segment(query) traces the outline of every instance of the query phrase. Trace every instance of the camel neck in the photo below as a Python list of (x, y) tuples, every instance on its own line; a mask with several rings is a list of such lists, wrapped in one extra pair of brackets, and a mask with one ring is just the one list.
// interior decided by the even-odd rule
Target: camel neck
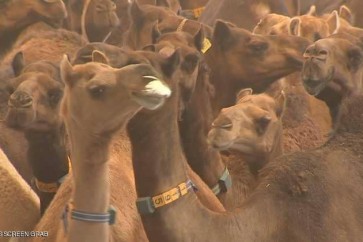
[(64, 134), (63, 127), (48, 131), (26, 131), (25, 136), (29, 144), (29, 148), (27, 153), (28, 159), (32, 168), (34, 176), (40, 181), (47, 183), (51, 183), (56, 182), (61, 178), (67, 174), (69, 170), (68, 163), (67, 153), (64, 138)]
[(210, 188), (216, 185), (220, 177), (224, 173), (225, 166), (218, 151), (210, 148), (207, 142), (207, 135), (213, 119), (212, 107), (210, 102), (211, 92), (211, 87), (208, 81), (208, 74), (200, 72), (193, 95), (182, 116), (182, 122), (180, 122), (180, 132), (185, 153), (188, 162), (191, 167), (202, 179)]
[[(74, 209), (81, 212), (102, 214), (107, 213), (109, 206), (110, 193), (109, 174), (109, 170), (107, 162), (109, 158), (110, 138), (96, 137), (86, 133), (86, 131), (68, 124), (68, 132), (71, 143), (71, 152), (72, 168), (74, 184), (74, 190), (72, 198)], [(96, 242), (109, 241), (109, 223), (89, 223), (75, 220), (71, 220), (68, 238), (72, 242), (81, 241)]]
[(168, 102), (159, 110), (151, 112), (146, 111), (138, 114), (131, 120), (128, 126), (128, 131), (132, 146), (132, 154), (134, 170), (136, 181), (136, 189), (139, 197), (151, 196), (159, 194), (187, 180), (185, 169), (186, 161), (183, 155), (181, 147), (177, 121), (176, 117), (178, 112), (177, 108)]

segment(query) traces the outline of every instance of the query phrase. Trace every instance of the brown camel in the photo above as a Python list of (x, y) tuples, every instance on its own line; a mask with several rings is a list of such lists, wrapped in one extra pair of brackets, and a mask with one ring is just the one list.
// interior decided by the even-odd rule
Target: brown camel
[[(113, 157), (109, 152), (111, 140), (115, 131), (123, 127), (133, 115), (143, 107), (151, 110), (159, 108), (171, 94), (170, 89), (156, 77), (157, 73), (151, 66), (143, 64), (126, 66), (120, 69), (114, 69), (108, 66), (92, 63), (72, 67), (67, 58), (61, 62), (62, 76), (66, 85), (62, 108), (62, 112), (71, 144), (71, 153), (74, 184), (75, 188), (72, 198), (72, 207), (70, 211), (72, 218), (69, 222), (68, 232), (64, 235), (62, 230), (58, 235), (57, 241), (62, 241), (61, 237), (67, 237), (69, 241), (109, 241), (112, 237), (109, 227), (112, 223), (110, 218), (105, 221), (92, 221), (95, 223), (88, 223), (77, 217), (77, 211), (87, 213), (103, 215), (109, 215), (110, 185), (107, 180), (109, 172), (107, 161)], [(99, 120), (91, 120), (87, 118), (95, 112), (84, 112), (80, 110), (98, 106), (98, 110), (104, 110), (103, 105), (119, 103), (114, 111), (103, 113)], [(123, 111), (118, 113), (117, 121), (108, 122), (121, 105)], [(91, 72), (97, 73), (88, 80), (80, 77), (86, 75)], [(92, 158), (87, 154), (92, 150)], [(100, 122), (106, 125), (99, 126)]]
[(313, 11), (305, 15), (298, 16), (291, 18), (281, 15), (273, 14), (269, 14), (262, 18), (258, 24), (254, 27), (253, 33), (266, 35), (271, 34), (271, 35), (286, 34), (292, 35), (299, 36), (306, 38), (313, 42), (322, 38), (328, 37), (330, 35), (339, 32), (340, 27), (348, 27), (351, 25), (340, 18), (337, 11), (333, 11), (332, 13), (322, 17), (315, 16)]
[(216, 115), (221, 108), (233, 105), (238, 90), (245, 88), (251, 88), (257, 93), (265, 91), (269, 85), (280, 78), (297, 71), (301, 69), (303, 60), (302, 54), (310, 42), (305, 39), (300, 37), (280, 35), (276, 36), (268, 36), (254, 35), (250, 32), (222, 21), (218, 21), (215, 27), (212, 40), (212, 46), (205, 54), (206, 61), (211, 69), (210, 80), (217, 90), (213, 102), (213, 108)]
[(0, 219), (0, 229), (2, 233), (0, 237), (0, 242), (8, 242), (10, 234), (6, 235), (5, 232), (12, 231), (30, 231), (34, 228), (40, 217), (39, 205), (39, 201), (36, 195), (29, 186), (18, 173), (9, 161), (5, 154), (0, 149), (0, 215), (2, 219)]
[(222, 109), (220, 113), (214, 121), (208, 135), (208, 140), (211, 146), (216, 149), (221, 151), (228, 150), (228, 155), (224, 157), (232, 179), (232, 185), (230, 193), (226, 196), (219, 196), (225, 207), (230, 210), (241, 206), (246, 198), (254, 189), (257, 184), (258, 173), (261, 168), (271, 161), (282, 154), (282, 118), (285, 107), (285, 96), (282, 92), (275, 100), (266, 94), (262, 94), (252, 95), (252, 89), (244, 89), (239, 92), (236, 105)]
[(221, 19), (235, 24), (239, 27), (246, 29), (251, 31), (258, 21), (266, 15), (266, 14), (273, 13), (288, 15), (288, 7), (286, 1), (278, 0), (257, 0), (259, 1), (251, 0), (240, 1), (238, 0), (210, 0), (206, 6), (205, 9), (200, 18), (201, 22), (210, 26), (214, 26), (217, 19)]
[[(363, 189), (360, 185), (363, 181), (363, 165), (361, 161), (362, 149), (362, 123), (363, 111), (361, 107), (362, 98), (348, 106), (353, 110), (346, 118), (340, 134), (325, 147), (309, 152), (300, 152), (285, 156), (273, 161), (262, 171), (260, 183), (241, 208), (232, 213), (220, 214), (214, 213), (204, 208), (191, 191), (179, 193), (174, 202), (165, 202), (163, 206), (151, 201), (157, 207), (154, 213), (141, 215), (145, 230), (150, 241), (292, 241), (358, 241), (362, 238), (363, 212), (362, 195)], [(174, 93), (157, 112), (140, 112), (129, 122), (128, 129), (132, 144), (136, 189), (140, 202), (151, 198), (159, 201), (162, 194), (188, 181), (182, 161), (185, 159), (181, 148), (177, 122), (178, 116), (178, 91), (176, 83), (168, 83)]]
[(351, 38), (352, 42), (347, 39), (342, 38), (338, 35), (317, 41), (312, 45), (307, 48), (304, 54), (305, 60), (302, 72), (303, 85), (308, 93), (324, 101), (329, 108), (333, 122), (335, 128), (337, 124), (339, 111), (339, 107), (344, 97), (352, 93), (361, 91), (362, 69), (362, 50), (358, 47), (356, 42)]
[[(309, 95), (305, 90), (302, 84), (300, 71), (291, 75), (285, 77), (279, 81), (281, 88), (285, 91), (287, 98), (287, 105), (286, 114), (283, 119), (284, 129), (284, 151), (287, 152), (299, 150), (304, 150), (317, 147), (326, 141), (325, 135), (332, 129), (331, 120), (328, 108), (325, 103)], [(302, 15), (291, 19), (284, 16), (276, 15), (270, 15), (260, 21), (254, 30), (255, 33), (276, 35), (285, 34), (295, 35), (303, 37), (313, 41), (317, 39), (324, 38), (340, 28), (340, 19), (335, 12), (328, 17), (332, 20), (327, 21), (321, 18), (310, 15)], [(333, 24), (334, 28), (330, 28)], [(332, 24), (328, 24), (330, 21)]]
[(131, 19), (131, 24), (129, 29), (125, 35), (125, 45), (133, 49), (141, 49), (144, 47), (153, 43), (152, 35), (155, 24), (158, 22), (158, 28), (161, 33), (166, 33), (176, 31), (181, 31), (186, 32), (194, 36), (199, 32), (202, 27), (207, 37), (211, 36), (211, 29), (207, 26), (203, 25), (199, 22), (191, 20), (188, 20), (180, 16), (175, 15), (173, 12), (167, 9), (155, 6), (148, 5), (144, 5), (140, 6), (135, 0), (130, 7)]
[[(86, 43), (78, 34), (64, 30), (55, 30), (53, 29), (38, 33), (33, 31), (23, 39), (24, 43), (19, 42), (17, 47), (6, 56), (1, 65), (8, 74), (6, 75), (1, 84), (1, 113), (3, 118), (7, 110), (7, 102), (10, 95), (15, 89), (17, 85), (16, 82), (24, 80), (29, 74), (19, 78), (11, 79), (12, 77), (19, 76), (24, 69), (29, 70), (35, 70), (39, 68), (43, 69), (44, 61), (50, 61), (56, 63), (61, 60), (61, 56), (65, 53), (74, 53), (80, 47)], [(15, 167), (16, 167), (26, 181), (30, 183), (30, 179), (32, 176), (31, 170), (29, 167), (29, 163), (26, 158), (27, 146), (27, 142), (24, 138), (24, 136), (17, 131), (4, 127), (0, 133), (0, 143), (1, 147)], [(56, 69), (54, 65), (49, 63), (45, 65), (52, 68), (46, 68), (48, 71)], [(22, 146), (22, 148), (18, 150), (18, 146)], [(8, 137), (11, 137), (15, 137), (8, 140)], [(12, 82), (16, 79), (15, 83)]]
[(58, 188), (69, 171), (63, 124), (58, 114), (60, 101), (63, 94), (63, 85), (60, 80), (59, 68), (51, 62), (41, 61), (30, 64), (25, 67), (19, 76), (10, 81), (14, 90), (9, 99), (8, 104), (9, 108), (6, 117), (7, 125), (23, 132), (28, 143), (26, 162), (30, 164), (34, 178), (34, 187), (40, 198), (41, 208), (42, 215), (53, 198)]
[(3, 54), (13, 45), (14, 41), (19, 33), (27, 26), (39, 21), (43, 21), (49, 24), (54, 25), (60, 25), (62, 21), (67, 15), (66, 9), (63, 1), (59, 0), (55, 1), (43, 0), (36, 1), (30, 0), (24, 0), (18, 1), (10, 0), (8, 1), (2, 1), (0, 4), (1, 11), (2, 13), (0, 17), (0, 42), (2, 43), (0, 49), (0, 59)]
[[(110, 203), (117, 208), (119, 214), (116, 218), (116, 224), (112, 230), (115, 241), (145, 241), (146, 239), (144, 232), (141, 226), (141, 222), (138, 217), (135, 205), (136, 196), (133, 183), (133, 174), (131, 164), (131, 156), (128, 138), (125, 135), (119, 134), (112, 143), (111, 147), (112, 158), (109, 163), (110, 169), (110, 176), (111, 192)], [(49, 231), (49, 236), (46, 241), (55, 241), (56, 233), (63, 233), (63, 223), (58, 220), (54, 220), (54, 217), (60, 217), (64, 208), (71, 198), (72, 188), (72, 179), (67, 179), (60, 188), (36, 229)], [(198, 194), (200, 199), (213, 210), (218, 211), (224, 211), (222, 206), (205, 184), (190, 170), (187, 171), (199, 188)], [(140, 52), (139, 55), (143, 54), (149, 58), (153, 54), (155, 59), (151, 62), (155, 65), (161, 62), (162, 66), (157, 68), (161, 71), (166, 68), (170, 70), (173, 64), (173, 56), (167, 59), (163, 58), (164, 62), (157, 61), (153, 53)], [(118, 57), (113, 54), (106, 59), (111, 60)], [(102, 48), (100, 45), (92, 44), (101, 49), (107, 49), (106, 44)], [(42, 241), (35, 237), (33, 241)], [(132, 56), (129, 61), (135, 61)], [(106, 60), (105, 55), (101, 59)], [(85, 49), (87, 49), (91, 46), (86, 46)], [(120, 182), (124, 185), (119, 186)], [(126, 160), (130, 162), (125, 164)], [(79, 67), (75, 65), (73, 68)], [(123, 190), (119, 191), (121, 187)], [(129, 63), (127, 60), (125, 63)], [(125, 165), (119, 165), (123, 163)], [(85, 65), (80, 65), (80, 67)]]
[(67, 21), (69, 29), (77, 32), (87, 37), (90, 42), (103, 41), (112, 30), (120, 24), (119, 19), (116, 13), (116, 5), (114, 1), (108, 0), (69, 0), (67, 6), (69, 14)]

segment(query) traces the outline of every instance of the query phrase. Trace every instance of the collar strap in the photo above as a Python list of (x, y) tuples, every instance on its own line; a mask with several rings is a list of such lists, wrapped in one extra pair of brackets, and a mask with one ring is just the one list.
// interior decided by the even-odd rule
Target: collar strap
[(227, 192), (227, 191), (232, 185), (232, 181), (228, 168), (226, 167), (222, 175), (219, 179), (217, 185), (215, 185), (212, 189), (212, 190), (215, 195), (219, 195), (219, 194)]
[(181, 32), (183, 29), (188, 19), (184, 18), (186, 19), (183, 19), (179, 25), (176, 30), (177, 32)]
[(190, 9), (182, 10), (180, 11), (180, 15), (189, 19), (197, 20), (201, 15), (205, 9), (205, 7), (198, 7), (200, 8)]
[(175, 201), (179, 199), (190, 192), (191, 191), (196, 191), (196, 187), (192, 181), (191, 180), (187, 180), (186, 182), (181, 183), (175, 187), (165, 192), (155, 196), (151, 197), (142, 197), (137, 199), (136, 204), (138, 210), (140, 214), (153, 214), (156, 210), (158, 208), (162, 207)]
[(38, 190), (42, 192), (49, 193), (56, 193), (61, 184), (62, 184), (68, 175), (71, 171), (71, 162), (69, 156), (68, 158), (68, 162), (69, 170), (68, 174), (66, 174), (60, 178), (55, 182), (49, 183), (43, 182), (36, 178), (34, 178), (34, 183)]
[(97, 223), (109, 223), (107, 224), (112, 225), (115, 223), (116, 219), (116, 209), (111, 205), (107, 213), (89, 213), (77, 210), (73, 208), (73, 204), (72, 202), (67, 204), (65, 208), (62, 216), (64, 228), (64, 229), (67, 234), (68, 228), (68, 219), (69, 213), (71, 219), (84, 222)]

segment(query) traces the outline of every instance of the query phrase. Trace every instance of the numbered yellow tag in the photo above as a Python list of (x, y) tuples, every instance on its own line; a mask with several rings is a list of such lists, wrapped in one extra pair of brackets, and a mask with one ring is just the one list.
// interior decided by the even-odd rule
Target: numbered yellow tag
[(206, 53), (210, 48), (212, 45), (210, 41), (206, 38), (204, 38), (203, 45), (203, 47), (201, 51), (202, 53)]

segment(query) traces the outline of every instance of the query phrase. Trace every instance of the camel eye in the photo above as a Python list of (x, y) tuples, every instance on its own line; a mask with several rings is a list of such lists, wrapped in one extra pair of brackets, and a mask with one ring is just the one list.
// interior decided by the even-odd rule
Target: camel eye
[(60, 90), (53, 90), (48, 93), (49, 102), (52, 106), (56, 106), (59, 102), (63, 95), (63, 92)]
[(264, 42), (256, 41), (255, 42), (251, 42), (250, 44), (250, 48), (254, 53), (258, 53), (258, 54), (263, 52), (268, 49), (268, 43)]
[(88, 90), (92, 98), (98, 99), (103, 97), (105, 94), (106, 90), (106, 86), (104, 85), (96, 85), (89, 87), (89, 89)]
[(255, 124), (256, 122), (256, 129), (257, 133), (261, 135), (262, 134), (266, 131), (267, 128), (271, 121), (271, 117), (267, 116), (266, 116), (256, 119)]

